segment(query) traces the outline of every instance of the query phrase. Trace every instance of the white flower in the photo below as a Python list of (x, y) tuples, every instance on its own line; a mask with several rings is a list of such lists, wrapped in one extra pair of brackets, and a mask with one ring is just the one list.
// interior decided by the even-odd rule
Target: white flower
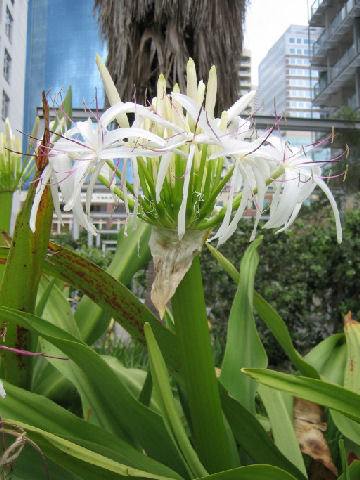
[(264, 149), (264, 153), (277, 161), (279, 166), (284, 167), (284, 173), (272, 183), (276, 189), (270, 207), (270, 217), (263, 228), (277, 228), (281, 227), (278, 232), (286, 230), (295, 220), (301, 208), (302, 204), (311, 194), (317, 185), (320, 187), (327, 197), (332, 208), (335, 220), (337, 232), (337, 240), (340, 244), (342, 240), (342, 230), (340, 220), (339, 212), (333, 195), (321, 176), (321, 171), (320, 166), (307, 157), (303, 149), (290, 148), (289, 145), (277, 137), (274, 136), (269, 138), (269, 144)]

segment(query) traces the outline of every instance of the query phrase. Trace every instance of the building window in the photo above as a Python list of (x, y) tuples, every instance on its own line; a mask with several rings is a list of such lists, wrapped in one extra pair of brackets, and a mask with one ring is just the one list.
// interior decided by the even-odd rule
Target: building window
[(297, 54), (300, 55), (302, 54), (302, 50), (301, 49), (297, 49)]
[(13, 20), (12, 16), (8, 7), (6, 7), (5, 27), (5, 32), (11, 43), (12, 39), (12, 34), (13, 24)]
[(2, 119), (5, 120), (9, 115), (9, 107), (10, 101), (9, 97), (3, 89), (2, 106)]
[(295, 53), (295, 49), (294, 48), (290, 48), (290, 53), (293, 54)]
[(4, 77), (7, 82), (9, 83), (10, 77), (11, 61), (11, 57), (6, 48), (4, 54), (3, 73)]
[(289, 41), (291, 43), (295, 43), (295, 39), (294, 38), (290, 38)]
[(301, 38), (297, 38), (297, 44), (301, 44), (302, 39)]
[(295, 59), (293, 58), (290, 59), (290, 64), (294, 65), (295, 63)]

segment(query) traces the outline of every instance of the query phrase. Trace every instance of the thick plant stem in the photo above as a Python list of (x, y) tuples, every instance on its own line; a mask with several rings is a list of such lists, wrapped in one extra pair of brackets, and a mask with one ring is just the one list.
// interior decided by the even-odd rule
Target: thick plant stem
[[(12, 204), (13, 191), (7, 191), (5, 192), (0, 192), (0, 232), (4, 232), (9, 233)], [(0, 245), (2, 244), (0, 239)]]
[(201, 461), (209, 472), (213, 473), (234, 467), (228, 438), (226, 433), (215, 372), (203, 292), (199, 256), (194, 259), (191, 267), (179, 285), (172, 299), (172, 305), (177, 337), (179, 342), (181, 359), (185, 381), (196, 449)]

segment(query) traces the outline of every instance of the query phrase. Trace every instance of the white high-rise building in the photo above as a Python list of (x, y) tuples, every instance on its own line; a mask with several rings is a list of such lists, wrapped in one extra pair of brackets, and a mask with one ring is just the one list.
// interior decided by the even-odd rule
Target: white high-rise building
[(257, 106), (260, 114), (274, 115), (275, 111), (278, 115), (307, 118), (320, 118), (320, 113), (319, 107), (312, 107), (312, 88), (318, 80), (318, 71), (311, 69), (310, 59), (311, 55), (311, 46), (316, 40), (320, 32), (319, 29), (306, 26), (291, 25), (270, 49), (265, 57), (259, 65), (259, 85), (257, 99)]
[(26, 61), (26, 41), (28, 0), (0, 0), (0, 106), (1, 110), (0, 121), (0, 130), (4, 131), (4, 121), (8, 116), (13, 130), (22, 130), (23, 126), (24, 104), (25, 67)]

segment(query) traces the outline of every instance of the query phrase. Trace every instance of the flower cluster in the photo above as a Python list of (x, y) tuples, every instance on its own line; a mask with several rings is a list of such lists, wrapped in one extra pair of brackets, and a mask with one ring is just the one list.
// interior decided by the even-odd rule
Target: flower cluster
[[(168, 95), (165, 77), (159, 76), (156, 96), (146, 107), (132, 102), (121, 102), (106, 68), (97, 59), (111, 107), (100, 116), (93, 114), (93, 119), (77, 123), (54, 142), (49, 153), (49, 162), (39, 179), (31, 219), (31, 228), (35, 230), (36, 210), (46, 184), (50, 181), (57, 216), (61, 216), (57, 191), (59, 186), (65, 203), (64, 211), (72, 210), (79, 223), (92, 233), (96, 231), (90, 220), (90, 204), (95, 182), (98, 178), (123, 200), (127, 211), (153, 225), (153, 237), (150, 243), (154, 256), (158, 245), (170, 245), (170, 257), (189, 257), (182, 269), (186, 271), (193, 256), (199, 250), (204, 239), (214, 228), (219, 228), (211, 238), (223, 243), (235, 232), (238, 223), (249, 204), (257, 205), (252, 240), (265, 205), (265, 195), (270, 185), (274, 192), (265, 228), (287, 229), (293, 222), (305, 200), (318, 185), (329, 199), (335, 215), (339, 243), (342, 239), (339, 214), (332, 194), (322, 178), (319, 166), (308, 159), (304, 150), (294, 150), (270, 130), (258, 136), (249, 117), (241, 116), (254, 99), (254, 91), (241, 98), (218, 118), (214, 116), (216, 100), (217, 81), (215, 67), (211, 68), (207, 85), (197, 79), (194, 61), (190, 59), (187, 66), (187, 92), (181, 94), (176, 84)], [(215, 208), (219, 194), (230, 184), (228, 203), (219, 211)], [(85, 212), (81, 203), (81, 189), (88, 177)], [(132, 185), (125, 180), (128, 161), (132, 166), (134, 181)], [(168, 273), (169, 263), (157, 267), (163, 271), (162, 283)], [(119, 159), (124, 159), (122, 172), (118, 171)], [(184, 244), (189, 244), (188, 255), (184, 251)], [(129, 126), (128, 114), (135, 118)], [(116, 118), (118, 128), (111, 128)], [(120, 185), (116, 186), (116, 177), (120, 178)], [(171, 297), (172, 285), (167, 296)], [(180, 248), (178, 241), (184, 241)]]

